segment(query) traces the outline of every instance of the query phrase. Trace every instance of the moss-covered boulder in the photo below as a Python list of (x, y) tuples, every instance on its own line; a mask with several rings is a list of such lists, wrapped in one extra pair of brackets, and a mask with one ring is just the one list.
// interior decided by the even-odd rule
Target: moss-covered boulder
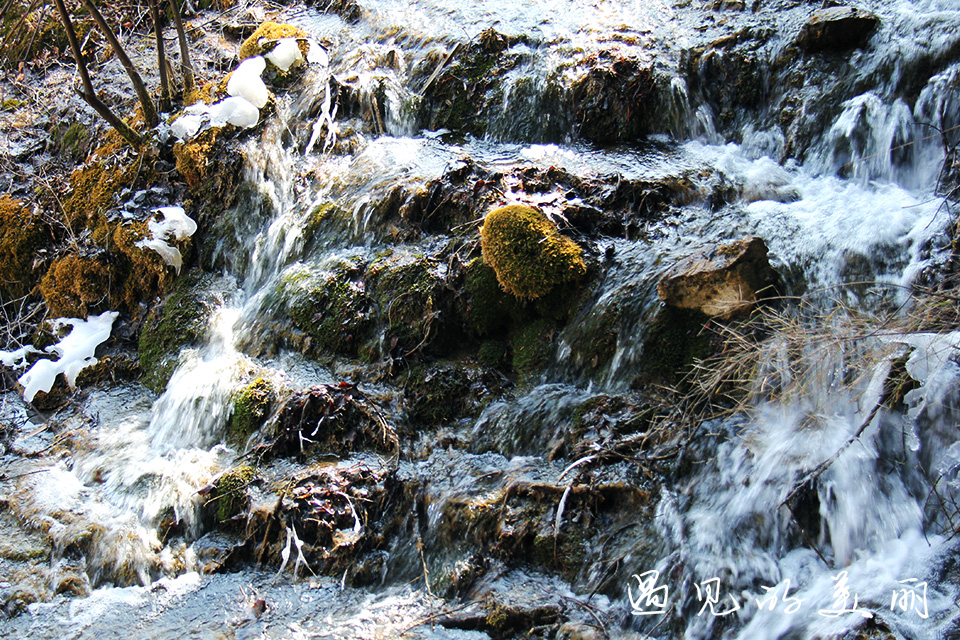
[(440, 426), (465, 415), (469, 415), (466, 411), (470, 401), (471, 380), (467, 373), (460, 368), (451, 366), (440, 366), (427, 369), (415, 368), (408, 373), (403, 386), (404, 398), (408, 419), (417, 424), (430, 427)]
[(377, 305), (378, 324), (381, 330), (383, 353), (398, 357), (408, 357), (416, 353), (445, 354), (462, 344), (462, 334), (453, 293), (448, 286), (447, 265), (432, 256), (422, 255), (393, 254), (386, 255), (371, 263), (365, 276)]
[(280, 296), (288, 301), (289, 315), (295, 329), (304, 332), (312, 338), (310, 350), (316, 353), (325, 353), (349, 356), (359, 356), (362, 345), (369, 341), (373, 326), (372, 301), (368, 295), (363, 276), (363, 262), (359, 260), (344, 260), (321, 274), (293, 273), (286, 276), (281, 284)]
[(576, 282), (586, 274), (586, 268), (580, 247), (572, 240), (561, 234), (555, 224), (534, 208), (520, 205), (511, 205), (494, 210), (486, 216), (481, 232), (481, 243), (484, 262), (492, 267), (502, 288), (518, 298), (539, 298), (558, 286)]
[(505, 292), (501, 287), (495, 271), (478, 256), (468, 263), (465, 270), (464, 287), (468, 301), (466, 312), (466, 322), (469, 329), (477, 335), (483, 337), (495, 334), (499, 331), (508, 327), (514, 319), (522, 315), (525, 307), (524, 302), (516, 297)]
[(39, 289), (53, 317), (77, 317), (85, 319), (89, 313), (98, 310), (103, 310), (110, 306), (108, 300), (110, 295), (111, 279), (111, 270), (102, 258), (94, 257), (81, 257), (74, 255), (69, 255), (55, 261), (41, 280)]
[[(502, 108), (503, 91), (501, 85), (506, 74), (518, 64), (520, 57), (510, 53), (509, 49), (520, 39), (503, 35), (490, 28), (466, 45), (458, 47), (449, 54), (453, 59), (425, 90), (424, 101), (424, 113), (430, 114), (426, 126), (434, 130), (442, 128), (472, 133), (480, 137), (484, 134), (493, 115)], [(442, 58), (428, 67), (432, 72)]]
[(554, 350), (554, 344), (557, 333), (556, 326), (549, 320), (541, 318), (531, 322), (516, 326), (510, 334), (513, 351), (512, 367), (523, 379), (530, 380), (547, 365)]
[(7, 300), (23, 297), (31, 291), (36, 282), (37, 276), (35, 265), (39, 252), (50, 244), (52, 238), (49, 230), (37, 214), (22, 203), (7, 196), (0, 196), (0, 274), (0, 296)]

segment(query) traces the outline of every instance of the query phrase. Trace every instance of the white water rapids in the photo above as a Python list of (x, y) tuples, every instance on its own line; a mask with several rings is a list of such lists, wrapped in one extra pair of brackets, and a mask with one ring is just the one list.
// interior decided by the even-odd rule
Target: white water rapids
[[(3, 418), (18, 427), (0, 491), (19, 524), (0, 520), (0, 548), (22, 546), (24, 558), (49, 543), (50, 561), (1, 565), (0, 593), (31, 592), (38, 598), (21, 616), (0, 622), (0, 638), (188, 637), (219, 638), (398, 637), (489, 638), (484, 630), (426, 626), (440, 599), (390, 581), (391, 572), (420, 571), (423, 553), (396, 552), (379, 589), (351, 589), (334, 577), (274, 579), (272, 567), (211, 576), (202, 541), (212, 527), (201, 521), (202, 488), (242, 452), (223, 443), (232, 395), (254, 371), (267, 371), (297, 387), (341, 380), (350, 369), (284, 352), (261, 355), (256, 349), (282, 283), (308, 281), (355, 257), (370, 259), (387, 246), (374, 207), (394, 186), (423, 185), (468, 162), (493, 171), (558, 167), (576, 176), (655, 180), (676, 175), (693, 176), (700, 193), (728, 184), (735, 195), (717, 204), (705, 196), (648, 225), (640, 239), (605, 238), (596, 243), (608, 256), (588, 300), (558, 336), (543, 375), (488, 405), (425, 460), (406, 460), (404, 474), (433, 480), (428, 535), (451, 496), (484, 491), (483, 478), (506, 471), (558, 479), (566, 465), (545, 456), (570, 425), (575, 406), (596, 395), (627, 393), (643, 360), (648, 325), (657, 307), (656, 282), (674, 262), (745, 234), (763, 237), (791, 296), (803, 299), (801, 328), (767, 341), (750, 378), (753, 395), (736, 413), (700, 424), (673, 476), (660, 479), (646, 552), (619, 559), (637, 577), (652, 569), (664, 600), (647, 599), (655, 583), (639, 578), (590, 597), (601, 581), (574, 585), (532, 569), (506, 589), (511, 594), (553, 592), (591, 604), (578, 612), (587, 625), (602, 617), (607, 637), (764, 640), (881, 637), (939, 640), (960, 634), (960, 582), (956, 544), (960, 459), (960, 335), (905, 331), (849, 320), (857, 314), (874, 318), (908, 303), (910, 287), (948, 263), (955, 216), (934, 192), (944, 155), (941, 140), (917, 122), (945, 129), (960, 126), (957, 89), (960, 12), (948, 1), (869, 3), (882, 22), (867, 48), (851, 52), (850, 73), (805, 77), (837, 103), (815, 114), (824, 96), (808, 95), (798, 114), (820, 138), (793, 159), (773, 109), (742, 115), (749, 122), (732, 134), (680, 73), (680, 52), (729, 29), (706, 10), (657, 2), (551, 2), (528, 4), (373, 0), (355, 26), (312, 9), (289, 9), (287, 18), (330, 46), (330, 72), (358, 95), (384, 100), (384, 135), (364, 131), (351, 153), (332, 154), (310, 141), (314, 123), (334, 121), (326, 96), (328, 73), (315, 72), (302, 92), (279, 97), (274, 118), (246, 146), (248, 196), (231, 215), (267, 211), (262, 225), (219, 256), (224, 267), (207, 293), (217, 301), (204, 346), (184, 350), (165, 392), (157, 397), (135, 383), (95, 392), (54, 431), (28, 415), (12, 393), (3, 397)], [(569, 56), (596, 53), (613, 42), (620, 53), (660, 54), (675, 102), (664, 112), (652, 146), (602, 148), (571, 137), (552, 139), (539, 101)], [(521, 61), (506, 77), (502, 112), (493, 116), (484, 139), (418, 130), (410, 69), (489, 28), (530, 37), (515, 46)], [(745, 29), (765, 22), (786, 34), (808, 14), (807, 4), (765, 9), (722, 14)], [(350, 214), (350, 226), (317, 239), (303, 236), (311, 210), (331, 198)], [(599, 374), (584, 374), (593, 328), (616, 314), (614, 355)], [(899, 412), (882, 407), (887, 379), (899, 366), (915, 383)], [(791, 43), (782, 35), (757, 50), (764, 60), (778, 60)], [(402, 259), (429, 249), (430, 241), (389, 248)], [(381, 52), (400, 50), (401, 62), (379, 64)], [(262, 619), (251, 611), (260, 596), (271, 609)], [(927, 71), (911, 97), (903, 88)], [(175, 536), (164, 533), (168, 522), (182, 523)], [(554, 515), (560, 530), (563, 501)]]

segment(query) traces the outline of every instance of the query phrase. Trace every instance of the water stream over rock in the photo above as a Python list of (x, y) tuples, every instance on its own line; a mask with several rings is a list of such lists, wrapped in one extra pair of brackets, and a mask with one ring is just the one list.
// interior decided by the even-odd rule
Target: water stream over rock
[[(788, 1), (525, 3), (369, 0), (353, 11), (290, 6), (278, 13), (326, 45), (330, 67), (307, 69), (261, 125), (235, 143), (245, 162), (234, 202), (204, 224), (196, 265), (165, 314), (197, 312), (200, 339), (167, 353), (168, 378), (160, 394), (132, 381), (94, 389), (45, 424), (9, 392), (1, 400), (10, 435), (0, 487), (0, 595), (11, 618), (0, 623), (0, 638), (306, 638), (946, 638), (960, 633), (960, 575), (956, 566), (959, 336), (910, 319), (924, 310), (913, 293), (950, 277), (956, 221), (938, 180), (959, 123), (960, 13), (949, 0), (862, 2), (875, 24), (862, 42), (797, 40), (815, 5)], [(587, 267), (583, 281), (526, 303), (504, 293), (479, 259), (481, 220), (494, 206), (535, 205), (581, 245)], [(776, 299), (744, 326), (663, 306), (656, 285), (681, 260), (710, 260), (747, 235), (762, 237), (779, 280)], [(696, 397), (712, 383), (725, 396), (707, 409)], [(683, 377), (699, 361), (703, 376)]]

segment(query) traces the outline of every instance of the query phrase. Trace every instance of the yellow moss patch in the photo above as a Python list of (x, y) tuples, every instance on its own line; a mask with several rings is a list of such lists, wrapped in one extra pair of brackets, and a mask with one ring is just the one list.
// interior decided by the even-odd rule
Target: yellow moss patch
[(73, 317), (86, 318), (88, 314), (98, 308), (108, 306), (102, 304), (108, 301), (111, 284), (111, 274), (109, 269), (97, 259), (85, 258), (70, 255), (54, 262), (40, 283), (40, 291), (53, 317)]
[(190, 91), (184, 94), (183, 102), (184, 106), (189, 106), (201, 102), (212, 105), (215, 101), (215, 96), (219, 88), (218, 84), (213, 82), (209, 82)]
[[(122, 256), (119, 271), (123, 274), (122, 281), (118, 283), (118, 290), (114, 296), (115, 308), (133, 309), (142, 301), (148, 301), (164, 293), (169, 287), (174, 277), (172, 269), (168, 267), (160, 255), (154, 251), (137, 247), (136, 243), (149, 236), (146, 223), (126, 223), (116, 227), (111, 235), (111, 247)], [(189, 239), (175, 243), (185, 257), (190, 245)]]
[(276, 40), (284, 38), (306, 38), (307, 34), (301, 29), (289, 24), (280, 24), (268, 21), (261, 24), (258, 28), (241, 46), (239, 53), (239, 58), (243, 60), (263, 53), (263, 49), (260, 45), (260, 39), (272, 40)]
[(494, 271), (501, 286), (506, 291), (519, 298), (537, 298), (549, 292), (558, 284), (576, 281), (587, 272), (580, 247), (572, 240), (560, 234), (556, 226), (537, 210), (527, 206), (511, 205), (496, 210), (487, 215), (481, 230), (481, 243), (483, 259)]
[(197, 189), (202, 183), (206, 177), (210, 153), (217, 141), (217, 138), (220, 128), (213, 128), (203, 132), (188, 142), (177, 142), (173, 150), (176, 161), (176, 168), (184, 178), (191, 190)]
[(36, 276), (33, 266), (37, 251), (50, 242), (50, 235), (48, 230), (35, 214), (20, 202), (7, 196), (0, 196), (0, 295), (7, 300), (22, 297), (31, 291), (36, 281)]

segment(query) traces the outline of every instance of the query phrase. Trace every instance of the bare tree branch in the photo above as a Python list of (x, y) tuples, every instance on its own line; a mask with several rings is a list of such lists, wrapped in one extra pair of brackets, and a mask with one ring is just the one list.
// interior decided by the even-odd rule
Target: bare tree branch
[(152, 98), (135, 66), (127, 55), (112, 29), (97, 8), (92, 0), (80, 0), (92, 16), (103, 34), (113, 49), (122, 65), (130, 78), (142, 107), (145, 121), (148, 127), (155, 127), (160, 121)]
[(82, 54), (82, 50), (68, 12), (63, 0), (54, 0), (62, 23), (64, 27), (74, 55), (83, 86), (83, 90), (78, 90), (79, 95), (102, 117), (120, 133), (122, 137), (135, 147), (142, 146), (143, 138), (98, 98), (95, 92)]

